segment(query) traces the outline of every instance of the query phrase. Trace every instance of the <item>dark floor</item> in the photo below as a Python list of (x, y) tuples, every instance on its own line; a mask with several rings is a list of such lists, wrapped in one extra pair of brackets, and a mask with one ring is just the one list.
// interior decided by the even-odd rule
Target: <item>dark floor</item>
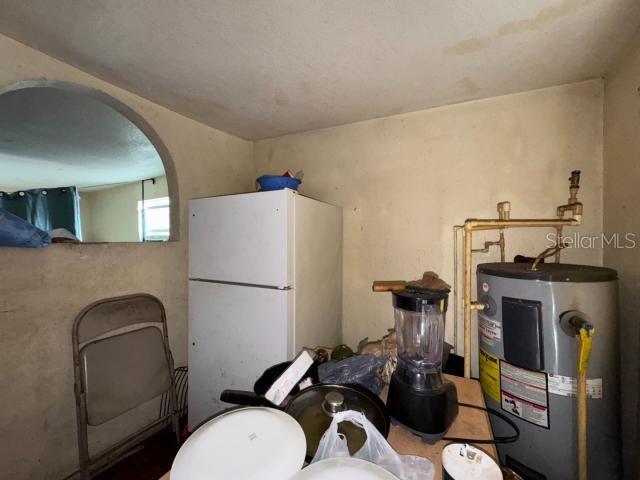
[(143, 444), (143, 448), (124, 459), (122, 461), (95, 477), (95, 480), (157, 480), (163, 475), (170, 470), (174, 458), (178, 450), (175, 435), (168, 426), (167, 428), (157, 433), (151, 437)]

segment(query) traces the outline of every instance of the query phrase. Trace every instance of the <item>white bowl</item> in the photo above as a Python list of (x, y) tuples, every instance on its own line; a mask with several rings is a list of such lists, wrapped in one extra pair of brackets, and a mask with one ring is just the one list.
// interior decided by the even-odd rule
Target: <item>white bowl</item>
[(398, 478), (386, 470), (370, 462), (354, 458), (331, 458), (314, 463), (294, 475), (290, 480), (398, 480)]

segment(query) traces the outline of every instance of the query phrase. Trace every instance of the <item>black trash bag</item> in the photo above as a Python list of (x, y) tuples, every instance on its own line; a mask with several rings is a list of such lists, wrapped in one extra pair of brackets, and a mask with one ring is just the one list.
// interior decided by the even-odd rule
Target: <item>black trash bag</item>
[(318, 372), (320, 383), (329, 384), (356, 384), (365, 387), (378, 396), (384, 387), (384, 383), (377, 374), (387, 361), (387, 356), (378, 357), (371, 355), (357, 355), (340, 361), (332, 361), (319, 365)]

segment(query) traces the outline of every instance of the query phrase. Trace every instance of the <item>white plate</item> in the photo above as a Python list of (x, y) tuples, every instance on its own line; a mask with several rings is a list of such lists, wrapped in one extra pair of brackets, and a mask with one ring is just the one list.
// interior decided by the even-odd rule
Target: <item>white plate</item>
[(196, 430), (181, 447), (172, 465), (171, 480), (281, 480), (289, 478), (302, 467), (305, 458), (306, 444), (304, 433), (297, 421), (287, 414), (275, 409), (260, 407), (250, 407), (227, 412), (209, 421)]
[(446, 446), (442, 453), (442, 463), (443, 467), (448, 473), (452, 477), (459, 480), (502, 480), (503, 477), (500, 468), (497, 464), (486, 452), (471, 445), (454, 443)]
[(397, 477), (384, 469), (370, 462), (354, 458), (331, 458), (314, 463), (294, 475), (290, 480), (398, 480)]

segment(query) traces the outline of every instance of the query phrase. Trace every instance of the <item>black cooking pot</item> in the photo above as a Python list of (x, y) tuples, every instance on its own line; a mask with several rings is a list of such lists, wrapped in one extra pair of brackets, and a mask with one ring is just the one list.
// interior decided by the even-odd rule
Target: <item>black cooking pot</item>
[[(346, 410), (354, 410), (362, 412), (384, 437), (388, 436), (390, 425), (390, 420), (385, 405), (380, 398), (367, 389), (358, 385), (346, 384), (317, 384), (304, 389), (290, 397), (284, 406), (276, 406), (263, 396), (250, 391), (226, 390), (221, 393), (221, 400), (228, 403), (247, 406), (263, 406), (281, 409), (295, 418), (303, 428), (307, 443), (307, 461), (311, 460), (316, 452), (320, 439), (329, 426), (335, 413)], [(361, 448), (367, 438), (364, 430), (350, 422), (341, 422), (338, 431), (345, 435), (350, 453), (353, 454)]]

